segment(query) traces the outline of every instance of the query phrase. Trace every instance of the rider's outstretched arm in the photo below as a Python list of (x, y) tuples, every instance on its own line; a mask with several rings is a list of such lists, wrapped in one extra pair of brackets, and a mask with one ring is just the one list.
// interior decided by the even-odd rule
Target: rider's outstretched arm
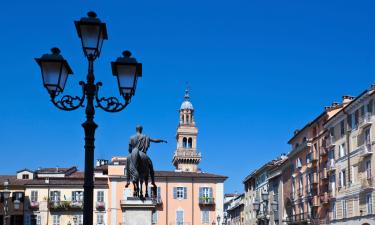
[(154, 139), (150, 138), (150, 141), (156, 143), (167, 143), (167, 141), (160, 139)]

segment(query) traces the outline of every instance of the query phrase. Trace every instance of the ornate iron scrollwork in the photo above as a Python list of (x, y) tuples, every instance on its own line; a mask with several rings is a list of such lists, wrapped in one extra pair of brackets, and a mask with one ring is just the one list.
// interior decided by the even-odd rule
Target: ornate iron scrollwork
[(58, 97), (58, 93), (57, 95), (51, 95), (51, 100), (54, 105), (58, 108), (62, 110), (68, 111), (72, 111), (79, 108), (79, 107), (83, 107), (83, 105), (85, 98), (85, 92), (84, 90), (85, 86), (85, 82), (81, 81), (79, 83), (82, 87), (82, 95), (81, 97), (77, 96), (74, 97), (69, 95), (65, 95), (60, 98), (61, 99), (56, 100), (56, 97)]
[(103, 83), (99, 82), (96, 85), (96, 101), (97, 105), (94, 107), (98, 107), (102, 109), (107, 112), (119, 112), (126, 108), (126, 107), (130, 102), (130, 98), (125, 98), (125, 103), (120, 102), (120, 100), (116, 97), (107, 97), (109, 98), (103, 97), (99, 98), (98, 94), (99, 90), (99, 87), (103, 85), (101, 84)]

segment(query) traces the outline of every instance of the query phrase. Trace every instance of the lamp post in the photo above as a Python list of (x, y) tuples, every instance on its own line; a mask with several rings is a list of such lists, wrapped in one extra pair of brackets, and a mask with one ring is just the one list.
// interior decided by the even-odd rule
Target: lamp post
[(43, 83), (49, 94), (52, 102), (57, 108), (67, 111), (72, 111), (84, 106), (85, 99), (86, 100), (85, 107), (86, 120), (82, 125), (85, 135), (85, 146), (84, 193), (83, 220), (83, 224), (88, 225), (93, 225), (93, 217), (94, 161), (94, 151), (95, 131), (98, 126), (94, 121), (95, 108), (100, 108), (107, 112), (121, 112), (130, 102), (132, 97), (134, 96), (138, 77), (142, 76), (142, 64), (132, 57), (130, 51), (124, 51), (122, 57), (111, 63), (112, 69), (112, 74), (117, 78), (120, 94), (125, 101), (121, 101), (115, 97), (99, 97), (99, 89), (103, 84), (100, 82), (95, 83), (94, 68), (94, 61), (99, 57), (104, 40), (108, 40), (106, 24), (101, 22), (94, 12), (89, 12), (86, 17), (74, 22), (78, 35), (81, 40), (83, 52), (87, 59), (88, 63), (88, 73), (86, 78), (86, 82), (80, 80), (79, 84), (82, 88), (82, 92), (81, 96), (73, 96), (69, 95), (59, 96), (63, 91), (68, 78), (73, 72), (68, 63), (60, 53), (59, 48), (51, 48), (51, 54), (45, 54), (40, 57), (35, 59), (41, 69)]
[(9, 180), (7, 180), (9, 179), (5, 180), (3, 185), (4, 185), (3, 197), (4, 199), (4, 213), (3, 224), (6, 225), (7, 225), (8, 204), (8, 200), (10, 196), (11, 193), (8, 188), (9, 184)]
[[(269, 200), (269, 196), (268, 192), (262, 192), (261, 196), (262, 198), (262, 202), (260, 202), (257, 200), (256, 199), (253, 203), (253, 207), (256, 212), (258, 217), (260, 217), (260, 219), (265, 225), (266, 223), (268, 224), (270, 219), (270, 215), (268, 209)], [(272, 209), (273, 211), (277, 211), (278, 203), (275, 201), (274, 200), (271, 204)]]

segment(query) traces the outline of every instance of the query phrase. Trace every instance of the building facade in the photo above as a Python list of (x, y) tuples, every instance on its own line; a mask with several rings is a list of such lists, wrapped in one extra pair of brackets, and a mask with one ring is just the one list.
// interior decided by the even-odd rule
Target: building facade
[(243, 225), (245, 224), (244, 217), (244, 193), (242, 194), (236, 195), (236, 196), (232, 198), (227, 202), (226, 203), (224, 207), (225, 209), (224, 224), (227, 225)]
[(244, 198), (244, 225), (255, 225), (280, 224), (280, 216), (279, 211), (280, 197), (279, 193), (282, 193), (281, 177), (281, 165), (285, 162), (286, 158), (284, 155), (279, 158), (271, 161), (265, 164), (260, 168), (254, 171), (243, 180), (245, 189)]
[(373, 123), (375, 122), (374, 111), (374, 104), (375, 100), (374, 93), (375, 89), (373, 85), (370, 90), (366, 90), (356, 98), (351, 100), (345, 107), (325, 124), (325, 128), (328, 130), (326, 143), (328, 156), (328, 162), (327, 166), (329, 174), (329, 179), (328, 204), (330, 207), (330, 216), (331, 224), (355, 225), (370, 224), (375, 224), (374, 200), (375, 196), (374, 167), (374, 163), (375, 157), (373, 153), (375, 136), (375, 129)]
[[(26, 225), (43, 225), (47, 224), (56, 225), (61, 225), (65, 224), (76, 225), (82, 224), (83, 194), (83, 173), (79, 171), (75, 166), (70, 168), (45, 168), (34, 171), (25, 169), (18, 171), (15, 176), (1, 176), (0, 181), (4, 189), (4, 182), (8, 182), (11, 193), (11, 198), (7, 199), (7, 205), (5, 199), (2, 199), (2, 211), (0, 224), (4, 224), (4, 214), (6, 217), (6, 224), (17, 225), (25, 224)], [(94, 196), (96, 200), (94, 207), (94, 224), (107, 224), (107, 215), (105, 202), (108, 195), (108, 189), (107, 178), (102, 178), (96, 177), (95, 180)], [(3, 211), (8, 204), (8, 213)], [(16, 203), (20, 204), (18, 208), (14, 207)]]

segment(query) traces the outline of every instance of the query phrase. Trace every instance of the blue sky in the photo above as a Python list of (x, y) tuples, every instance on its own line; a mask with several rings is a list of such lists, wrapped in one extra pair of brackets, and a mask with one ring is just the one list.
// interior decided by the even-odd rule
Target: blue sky
[(192, 102), (196, 110), (196, 118), (199, 131), (198, 146), (203, 155), (201, 167), (204, 171), (226, 175), (230, 177), (226, 183), (226, 192), (243, 191), (242, 180), (248, 173), (265, 162), (289, 151), (289, 147), (286, 143), (295, 129), (301, 127), (334, 101), (340, 101), (342, 95), (356, 95), (373, 83), (375, 76), (375, 25), (374, 3), (370, 1), (202, 1), (10, 1), (1, 3), (0, 16), (3, 22), (0, 38), (1, 85), (0, 126), (1, 174), (14, 174), (18, 169), (77, 165), (83, 169), (83, 131), (80, 125), (84, 120), (84, 111), (64, 112), (56, 109), (49, 101), (49, 97), (42, 85), (40, 71), (33, 59), (49, 51), (51, 47), (58, 46), (74, 71), (67, 84), (66, 93), (79, 94), (78, 82), (86, 77), (86, 64), (73, 22), (93, 9), (107, 25), (109, 40), (104, 43), (102, 54), (95, 64), (96, 79), (104, 82), (103, 95), (118, 95), (117, 83), (111, 73), (110, 62), (116, 59), (124, 49), (129, 49), (138, 60), (143, 63), (143, 76), (139, 81), (136, 95), (128, 108), (121, 113), (111, 114), (97, 111), (96, 120), (99, 125), (96, 137), (96, 158), (109, 158), (114, 155), (126, 155), (129, 135), (133, 134), (136, 124), (143, 124), (145, 133), (153, 137), (168, 139), (168, 144), (153, 145), (149, 152), (157, 170), (173, 170), (171, 159), (176, 146), (175, 135), (178, 119), (178, 110), (182, 101), (186, 82), (190, 84)]

